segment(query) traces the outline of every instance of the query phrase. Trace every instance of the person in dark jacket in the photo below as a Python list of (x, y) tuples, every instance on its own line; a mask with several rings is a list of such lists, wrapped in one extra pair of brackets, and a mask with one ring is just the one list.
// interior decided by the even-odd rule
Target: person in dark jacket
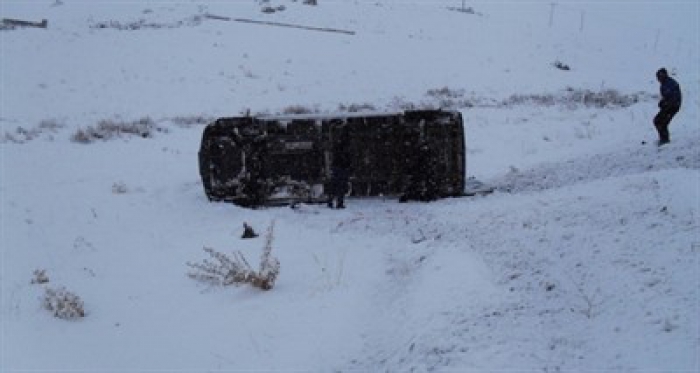
[(682, 96), (679, 84), (672, 78), (668, 74), (665, 68), (662, 68), (657, 71), (656, 76), (660, 84), (660, 90), (661, 98), (658, 105), (660, 110), (654, 119), (654, 123), (659, 135), (658, 145), (660, 146), (670, 142), (670, 136), (668, 127), (672, 119), (680, 109), (682, 101)]
[(344, 209), (345, 207), (344, 198), (348, 191), (349, 173), (347, 167), (343, 165), (333, 165), (331, 172), (331, 178), (329, 198), (328, 203), (328, 207), (331, 208)]
[(332, 162), (330, 183), (330, 187), (328, 195), (329, 198), (327, 204), (329, 208), (345, 209), (345, 196), (349, 190), (348, 186), (351, 166), (350, 158), (349, 141), (348, 132), (347, 128), (343, 128), (340, 132), (339, 140), (333, 148)]

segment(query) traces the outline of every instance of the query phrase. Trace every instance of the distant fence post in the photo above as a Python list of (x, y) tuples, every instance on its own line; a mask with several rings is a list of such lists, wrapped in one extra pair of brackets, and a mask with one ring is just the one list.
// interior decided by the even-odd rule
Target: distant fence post
[(44, 28), (48, 28), (48, 20), (43, 18), (41, 22), (35, 22), (16, 19), (4, 18), (0, 20), (0, 26), (3, 28), (28, 27)]
[(653, 50), (656, 51), (657, 49), (658, 44), (660, 37), (661, 31), (662, 30), (658, 29), (657, 30), (654, 43)]
[(554, 15), (556, 4), (554, 2), (549, 5), (551, 6), (550, 8), (549, 27), (551, 28), (553, 25), (554, 19)]

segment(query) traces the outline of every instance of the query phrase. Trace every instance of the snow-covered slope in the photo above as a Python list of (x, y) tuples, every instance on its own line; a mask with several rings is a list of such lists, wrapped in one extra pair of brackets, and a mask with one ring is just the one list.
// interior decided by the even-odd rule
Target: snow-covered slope
[[(471, 11), (461, 12), (462, 1), (320, 1), (318, 6), (283, 0), (141, 2), (1, 1), (0, 17), (50, 21), (48, 29), (0, 30), (0, 147), (2, 339), (0, 370), (164, 371), (305, 370), (313, 371), (620, 370), (695, 371), (699, 369), (700, 138), (698, 113), (700, 84), (700, 9), (697, 2), (555, 2), (495, 3), (465, 2)], [(207, 202), (198, 176), (197, 155), (203, 122), (217, 116), (280, 111), (297, 106), (328, 113), (352, 104), (369, 104), (376, 110), (395, 110), (410, 106), (441, 106), (463, 111), (468, 149), (468, 174), (498, 187), (489, 196), (404, 204), (388, 199), (351, 199), (345, 211), (316, 206), (254, 210)], [(205, 246), (229, 254), (239, 249), (255, 267), (265, 242), (264, 231), (274, 221), (273, 253), (282, 263), (276, 287), (267, 293), (250, 287), (211, 287), (189, 279), (187, 263), (206, 259)], [(683, 87), (685, 104), (671, 126), (673, 143), (658, 150), (651, 120), (656, 111), (654, 71), (663, 65), (673, 72)], [(82, 298), (87, 316), (70, 322), (55, 317), (41, 306), (46, 288), (64, 287)], [(104, 122), (129, 123), (143, 119), (153, 130), (147, 139), (123, 134), (85, 144), (71, 140), (76, 133)], [(215, 19), (207, 15), (346, 30), (355, 34), (289, 28)], [(635, 104), (593, 105), (581, 94), (608, 90)], [(244, 221), (262, 235), (255, 240), (240, 240)], [(45, 270), (49, 282), (36, 285), (34, 270)], [(286, 8), (270, 14), (259, 11), (265, 6)], [(552, 66), (556, 61), (571, 66), (568, 72)]]

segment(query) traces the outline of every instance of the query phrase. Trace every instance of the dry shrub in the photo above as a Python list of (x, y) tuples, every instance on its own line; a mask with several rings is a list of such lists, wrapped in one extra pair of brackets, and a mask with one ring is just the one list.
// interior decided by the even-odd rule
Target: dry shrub
[(129, 192), (129, 190), (127, 186), (124, 182), (114, 182), (112, 186), (112, 193), (115, 194), (125, 194)]
[(67, 320), (81, 318), (85, 316), (84, 305), (80, 297), (62, 287), (54, 289), (55, 288), (46, 287), (43, 302), (44, 308), (52, 312), (56, 318), (67, 319)]
[(91, 126), (85, 129), (80, 129), (71, 137), (74, 142), (87, 144), (99, 140), (110, 140), (116, 138), (129, 137), (133, 136), (145, 138), (151, 138), (157, 132), (168, 132), (165, 128), (159, 126), (149, 117), (145, 117), (138, 120), (127, 122), (129, 121), (101, 120), (95, 128)]
[(37, 128), (31, 128), (27, 129), (23, 127), (17, 127), (14, 132), (5, 131), (2, 142), (10, 142), (18, 144), (22, 144), (33, 140), (37, 138), (41, 135), (41, 130)]
[(377, 107), (372, 104), (368, 103), (354, 103), (350, 104), (340, 104), (338, 107), (338, 111), (343, 112), (355, 113), (364, 112), (372, 112), (377, 111)]
[(187, 128), (209, 124), (215, 120), (215, 118), (202, 115), (192, 115), (190, 116), (179, 116), (171, 118), (171, 121), (176, 125), (183, 128)]
[(136, 21), (126, 22), (121, 22), (112, 20), (94, 23), (89, 27), (92, 29), (97, 29), (101, 30), (108, 29), (114, 29), (122, 31), (132, 31), (146, 29), (171, 29), (183, 27), (192, 27), (201, 25), (204, 19), (203, 15), (194, 15), (184, 19), (170, 22), (151, 22), (144, 19), (140, 19)]
[(53, 139), (53, 135), (65, 126), (54, 119), (47, 119), (42, 121), (35, 127), (31, 128), (17, 127), (14, 132), (5, 131), (3, 136), (0, 138), (0, 142), (9, 142), (21, 144), (40, 138), (46, 138)]
[(607, 89), (599, 91), (593, 91), (585, 89), (577, 89), (569, 88), (563, 92), (558, 94), (514, 94), (502, 102), (500, 106), (510, 107), (516, 105), (535, 104), (533, 105), (544, 106), (563, 105), (570, 108), (576, 108), (580, 106), (586, 107), (603, 108), (623, 108), (628, 107), (643, 100), (649, 100), (651, 97), (642, 93), (629, 94), (625, 94), (613, 89)]
[(586, 90), (572, 90), (568, 96), (569, 101), (585, 105), (583, 106), (600, 108), (609, 107), (628, 107), (640, 101), (640, 96), (636, 94), (623, 94), (616, 90), (612, 89), (608, 89), (597, 92)]
[(49, 278), (46, 274), (46, 270), (45, 269), (39, 270), (41, 269), (38, 269), (33, 272), (34, 276), (30, 283), (33, 284), (43, 284), (49, 282)]
[(187, 265), (195, 270), (187, 275), (192, 279), (216, 285), (239, 285), (247, 283), (263, 290), (269, 290), (273, 287), (280, 270), (280, 264), (278, 259), (271, 255), (273, 237), (274, 221), (268, 229), (266, 236), (266, 241), (261, 258), (260, 266), (258, 271), (253, 270), (248, 262), (240, 251), (236, 251), (231, 256), (217, 251), (211, 248), (205, 247), (203, 250), (209, 254), (214, 260), (209, 260), (205, 259), (200, 263), (187, 263)]
[(445, 87), (433, 89), (429, 89), (426, 93), (427, 96), (438, 98), (460, 98), (465, 96), (465, 92), (463, 89), (459, 89), (455, 90), (445, 86)]
[(282, 113), (288, 115), (293, 115), (312, 114), (317, 112), (317, 110), (301, 105), (292, 105), (283, 109)]
[(445, 86), (441, 88), (429, 89), (425, 95), (429, 98), (428, 102), (422, 104), (423, 107), (433, 108), (448, 109), (453, 110), (463, 108), (470, 108), (476, 106), (478, 100), (473, 97), (467, 97), (467, 94), (464, 89), (453, 89)]

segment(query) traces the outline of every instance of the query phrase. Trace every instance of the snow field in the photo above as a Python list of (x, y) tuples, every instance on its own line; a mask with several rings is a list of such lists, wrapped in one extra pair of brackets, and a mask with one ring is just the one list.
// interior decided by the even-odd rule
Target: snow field
[[(322, 1), (315, 8), (291, 1), (275, 1), (287, 10), (263, 16), (258, 2), (85, 2), (65, 0), (59, 7), (48, 1), (0, 3), (1, 18), (49, 19), (49, 29), (0, 31), (1, 47), (0, 180), (2, 241), (0, 370), (103, 371), (234, 371), (238, 370), (379, 371), (557, 370), (696, 371), (700, 365), (698, 352), (700, 192), (698, 119), (700, 76), (697, 3), (659, 4), (557, 2), (549, 27), (551, 3), (473, 3), (475, 14), (452, 11), (461, 1)], [(328, 113), (343, 105), (367, 103), (382, 111), (430, 101), (428, 91), (445, 89), (477, 104), (453, 107), (464, 115), (468, 152), (468, 174), (498, 187), (491, 196), (402, 204), (390, 199), (351, 199), (346, 210), (329, 210), (323, 206), (254, 210), (207, 202), (199, 179), (197, 159), (202, 123), (179, 124), (177, 118), (200, 122), (245, 111), (275, 113), (296, 105)], [(207, 258), (203, 246), (230, 253), (239, 249), (255, 268), (264, 244), (264, 232), (275, 221), (273, 253), (282, 263), (276, 287), (267, 293), (251, 287), (211, 287), (187, 278), (188, 264)], [(656, 112), (654, 71), (662, 65), (675, 72), (684, 90), (684, 107), (671, 125), (672, 144), (657, 150), (651, 119)], [(612, 88), (627, 96), (643, 92), (641, 101), (629, 107), (586, 107), (572, 103), (496, 105), (514, 95), (562, 95), (569, 89), (599, 91)], [(105, 120), (129, 122), (148, 117), (161, 129), (147, 139), (125, 135), (84, 145), (70, 140), (75, 133)], [(87, 316), (69, 321), (58, 319), (40, 306), (45, 287), (64, 287), (84, 299)], [(355, 30), (354, 36), (203, 19), (208, 14)], [(133, 31), (94, 28), (102, 22), (137, 23), (152, 25)], [(245, 221), (262, 236), (254, 240), (240, 240)], [(33, 272), (45, 268), (49, 283), (32, 285)], [(557, 60), (572, 66), (567, 73), (551, 66)]]

